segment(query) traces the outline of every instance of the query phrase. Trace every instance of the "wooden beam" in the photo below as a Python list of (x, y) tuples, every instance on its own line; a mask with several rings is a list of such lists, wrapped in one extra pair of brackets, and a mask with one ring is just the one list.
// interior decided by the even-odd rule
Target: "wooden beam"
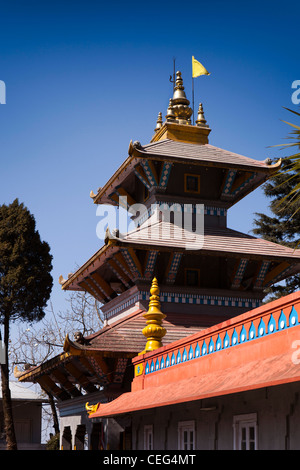
[(113, 382), (121, 384), (123, 381), (126, 370), (128, 359), (126, 358), (117, 358), (116, 361), (114, 373)]
[(143, 168), (138, 164), (135, 168), (134, 170), (136, 175), (140, 180), (147, 188), (149, 190), (151, 189), (151, 185), (150, 185), (146, 175)]
[(82, 388), (84, 388), (86, 391), (91, 393), (97, 391), (97, 388), (92, 384), (87, 376), (72, 363), (66, 363), (65, 365), (64, 363), (64, 368), (70, 373)]
[(230, 195), (232, 185), (233, 185), (236, 175), (237, 171), (232, 169), (229, 169), (225, 174), (223, 182), (221, 186), (221, 192), (222, 196)]
[(135, 278), (139, 278), (142, 277), (143, 273), (143, 269), (134, 249), (130, 247), (126, 248), (122, 248), (122, 253), (126, 260), (126, 261), (129, 266), (131, 271), (135, 277)]
[(106, 385), (110, 383), (112, 379), (111, 371), (106, 362), (104, 358), (97, 356), (98, 357), (92, 356), (88, 358), (88, 359), (94, 370), (95, 375), (100, 379), (102, 385)]
[(51, 375), (60, 383), (61, 387), (67, 391), (72, 397), (81, 396), (81, 392), (75, 387), (61, 371), (57, 369), (51, 371)]
[(166, 189), (167, 187), (168, 182), (171, 170), (173, 164), (170, 162), (163, 162), (161, 166), (161, 170), (159, 180), (159, 188), (162, 189)]
[(90, 287), (91, 289), (97, 293), (98, 297), (101, 297), (105, 300), (109, 299), (108, 298), (108, 296), (100, 289), (99, 288), (92, 279), (88, 278), (86, 278), (85, 281)]
[(62, 400), (70, 399), (71, 395), (64, 390), (57, 386), (55, 382), (47, 375), (42, 375), (42, 376), (36, 379), (36, 382), (49, 393), (59, 399)]
[(130, 283), (129, 285), (130, 280), (129, 276), (125, 273), (117, 263), (112, 259), (110, 259), (109, 261), (108, 259), (108, 264), (114, 273), (123, 284), (128, 288), (130, 287)]
[(93, 272), (95, 273), (91, 274), (91, 277), (96, 283), (102, 289), (106, 295), (106, 297), (110, 297), (114, 292), (110, 285), (102, 278), (98, 272)]
[(123, 188), (122, 187), (118, 187), (117, 186), (116, 191), (119, 196), (125, 196), (127, 199), (127, 207), (132, 206), (130, 205), (136, 204), (136, 202), (134, 198)]
[(253, 172), (243, 172), (243, 174), (236, 178), (231, 188), (231, 195), (235, 195), (239, 192), (252, 180), (253, 180), (256, 174)]
[(150, 250), (146, 252), (146, 256), (144, 268), (143, 273), (144, 273), (143, 276), (145, 279), (150, 280), (152, 279), (155, 267), (157, 256), (159, 252), (158, 250)]
[(237, 289), (239, 288), (244, 276), (245, 271), (248, 263), (248, 259), (244, 258), (241, 258), (236, 264), (234, 272), (232, 278), (231, 288), (233, 289)]
[(290, 264), (287, 262), (282, 262), (271, 270), (272, 271), (268, 272), (263, 283), (263, 286), (266, 286), (272, 284), (277, 277), (285, 271), (290, 268)]
[(142, 160), (141, 163), (150, 185), (153, 187), (158, 185), (158, 178), (156, 170), (154, 165), (152, 161), (150, 160)]
[(127, 274), (131, 280), (132, 282), (134, 279), (134, 277), (129, 266), (121, 252), (118, 252), (114, 254), (114, 258), (116, 262), (121, 268)]
[(101, 302), (104, 302), (106, 297), (105, 296), (102, 292), (98, 291), (94, 288), (96, 286), (92, 286), (92, 288), (87, 281), (86, 283), (87, 280), (79, 283), (80, 286), (87, 292), (91, 295), (98, 300), (100, 299)]
[(166, 283), (168, 284), (172, 284), (175, 282), (176, 276), (177, 275), (180, 264), (181, 259), (182, 257), (182, 253), (180, 252), (175, 252), (170, 254), (168, 263), (166, 269), (165, 273)]
[(263, 283), (267, 274), (271, 262), (267, 260), (265, 260), (261, 262), (258, 268), (256, 275), (254, 276), (253, 285), (254, 290), (259, 290), (263, 288)]

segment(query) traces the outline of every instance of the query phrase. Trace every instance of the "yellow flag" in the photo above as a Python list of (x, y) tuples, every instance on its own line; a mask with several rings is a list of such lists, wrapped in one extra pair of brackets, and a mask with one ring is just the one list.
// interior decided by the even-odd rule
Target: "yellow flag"
[(201, 75), (210, 75), (210, 74), (201, 63), (194, 58), (194, 56), (192, 56), (192, 76), (193, 78), (197, 77)]

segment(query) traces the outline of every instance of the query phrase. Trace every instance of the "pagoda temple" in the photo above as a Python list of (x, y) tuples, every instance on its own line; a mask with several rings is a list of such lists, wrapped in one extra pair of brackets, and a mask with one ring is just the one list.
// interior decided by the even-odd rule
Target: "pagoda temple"
[(71, 338), (67, 335), (63, 353), (41, 365), (22, 372), (15, 371), (20, 381), (36, 381), (61, 403), (86, 403), (89, 398), (101, 394), (97, 401), (110, 400), (129, 390), (133, 376), (132, 359), (145, 349), (145, 338), (142, 333), (145, 323), (144, 315), (148, 308), (152, 278), (156, 278), (159, 284), (161, 309), (165, 316), (163, 324), (166, 331), (162, 344), (169, 344), (260, 306), (265, 295), (266, 288), (300, 271), (300, 250), (295, 250), (230, 229), (227, 225), (227, 213), (229, 209), (275, 174), (281, 163), (271, 164), (268, 160), (260, 161), (213, 146), (209, 142), (210, 129), (201, 103), (194, 124), (191, 119), (193, 112), (185, 93), (181, 73), (177, 71), (173, 94), (163, 119), (160, 111), (151, 142), (144, 145), (137, 141), (130, 142), (126, 159), (96, 194), (92, 191), (90, 195), (94, 204), (126, 208), (131, 215), (134, 228), (128, 231), (109, 226), (106, 232), (104, 245), (74, 273), (59, 279), (62, 289), (87, 292), (101, 303), (106, 325), (96, 334), (85, 337), (78, 333)]
[(235, 204), (263, 183), (276, 172), (281, 163), (271, 165), (269, 160), (262, 162), (212, 146), (208, 139), (211, 130), (205, 119), (201, 103), (195, 125), (191, 124), (192, 109), (185, 93), (181, 73), (177, 71), (173, 97), (169, 104), (164, 123), (160, 112), (151, 142), (145, 146), (138, 142), (130, 142), (127, 158), (105, 185), (96, 194), (90, 193), (94, 203), (119, 206), (120, 202), (127, 204), (127, 208), (143, 205), (146, 209), (138, 218), (135, 229), (123, 234), (111, 226), (107, 231), (104, 246), (77, 271), (66, 280), (60, 279), (63, 290), (85, 290), (101, 302), (105, 318), (109, 321), (127, 315), (137, 308), (147, 310), (151, 280), (155, 276), (160, 284), (162, 309), (170, 321), (172, 315), (180, 315), (182, 320), (204, 327), (259, 306), (265, 295), (265, 288), (300, 270), (299, 252), (227, 228), (227, 211)]

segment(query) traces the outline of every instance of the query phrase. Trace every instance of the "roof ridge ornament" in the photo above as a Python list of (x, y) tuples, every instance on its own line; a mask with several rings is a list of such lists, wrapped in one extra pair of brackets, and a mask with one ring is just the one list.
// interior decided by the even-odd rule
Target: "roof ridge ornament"
[(176, 118), (176, 122), (183, 124), (191, 124), (191, 118), (193, 111), (191, 107), (189, 106), (190, 102), (186, 97), (184, 89), (182, 76), (180, 71), (176, 71), (176, 79), (174, 91), (172, 101), (173, 112), (174, 112)]
[(154, 130), (156, 132), (161, 128), (163, 123), (162, 116), (162, 112), (159, 112), (157, 120), (157, 122), (156, 126)]
[(204, 116), (203, 106), (201, 102), (199, 105), (198, 112), (198, 114), (196, 122), (196, 125), (199, 127), (210, 127), (207, 124), (207, 122)]
[(167, 122), (174, 122), (175, 120), (175, 115), (173, 109), (173, 101), (171, 98), (169, 101), (169, 105), (167, 111), (166, 118)]

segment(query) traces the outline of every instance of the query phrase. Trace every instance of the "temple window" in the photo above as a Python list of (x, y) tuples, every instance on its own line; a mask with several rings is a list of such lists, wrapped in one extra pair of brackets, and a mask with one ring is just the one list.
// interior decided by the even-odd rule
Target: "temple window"
[(234, 430), (234, 450), (257, 450), (258, 446), (257, 439), (257, 417), (256, 413), (250, 413), (252, 414), (234, 416), (233, 426)]
[(194, 193), (200, 194), (200, 175), (188, 174), (184, 174), (184, 188), (185, 192)]
[(183, 422), (179, 422), (178, 425), (178, 449), (181, 450), (194, 450), (195, 448), (195, 422), (193, 421), (185, 421)]
[(153, 425), (145, 425), (144, 428), (144, 450), (153, 450)]
[(198, 269), (185, 269), (185, 285), (191, 287), (199, 287), (200, 283), (200, 270)]

